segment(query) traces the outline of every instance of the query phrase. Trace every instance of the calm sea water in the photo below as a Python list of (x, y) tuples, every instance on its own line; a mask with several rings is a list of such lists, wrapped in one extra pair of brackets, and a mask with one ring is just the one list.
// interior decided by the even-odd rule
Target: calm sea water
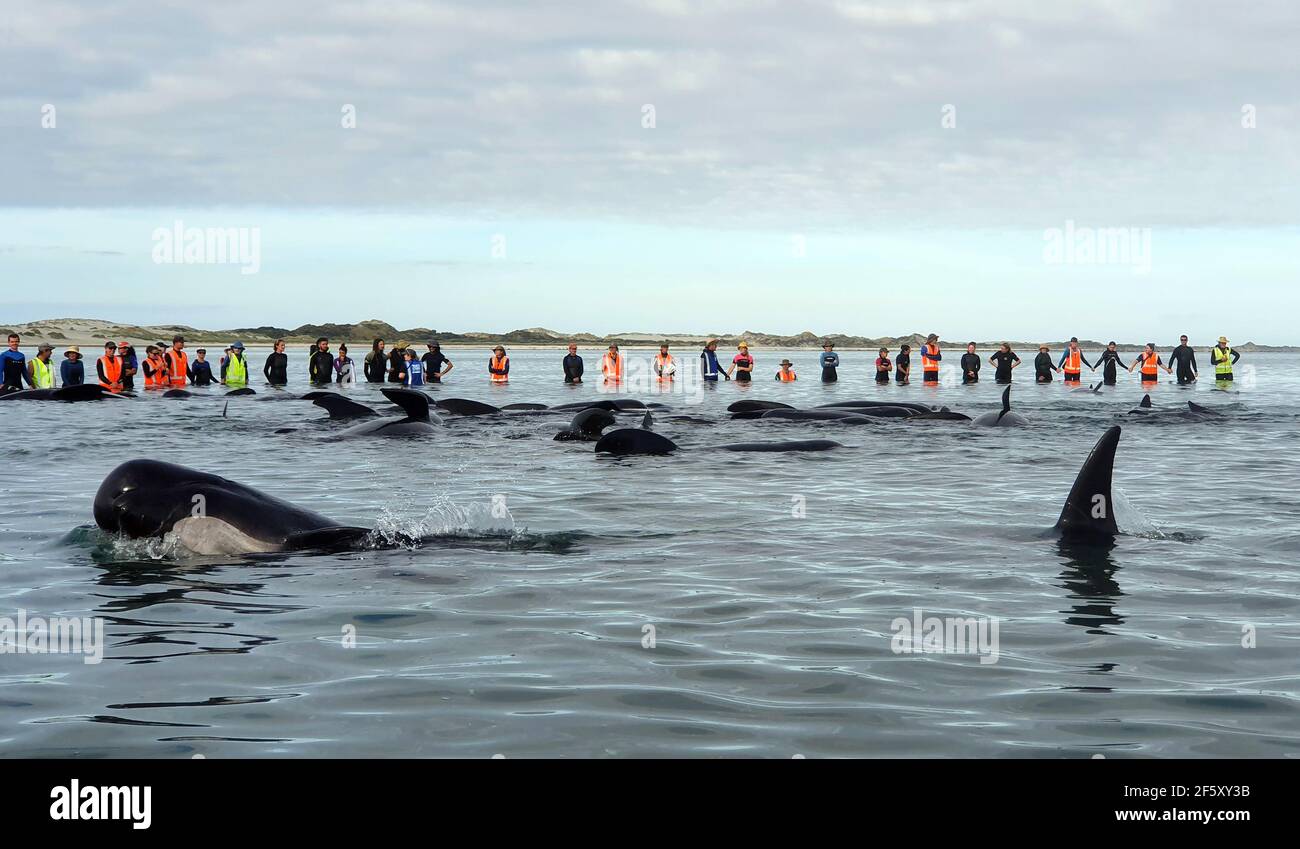
[[(8, 441), (0, 515), (0, 616), (94, 616), (106, 621), (106, 658), (94, 666), (73, 655), (0, 655), (0, 755), (52, 757), (462, 756), (466, 757), (753, 756), (1295, 756), (1299, 754), (1300, 544), (1300, 355), (1247, 355), (1234, 393), (1161, 384), (1152, 399), (1167, 414), (1128, 415), (1142, 395), (1134, 376), (1098, 395), (1033, 384), (1028, 364), (1019, 370), (1012, 403), (1033, 422), (1027, 429), (977, 429), (963, 423), (885, 421), (874, 427), (728, 420), (724, 407), (738, 398), (777, 399), (803, 407), (860, 397), (941, 403), (972, 415), (999, 408), (999, 386), (875, 387), (868, 353), (846, 352), (839, 384), (821, 385), (812, 352), (757, 351), (761, 381), (679, 393), (633, 392), (710, 423), (656, 423), (682, 447), (673, 457), (596, 457), (590, 443), (552, 441), (565, 414), (454, 420), (432, 439), (337, 441), (321, 409), (289, 397), (304, 391), (305, 356), (293, 352), (291, 391), (230, 400), (227, 418), (219, 391), (187, 401), (0, 404)], [(91, 498), (106, 472), (132, 456), (170, 460), (236, 479), (346, 522), (394, 531), (456, 534), (438, 545), (327, 554), (187, 559), (165, 545), (113, 540), (92, 527)], [(1115, 470), (1125, 535), (1105, 549), (1075, 550), (1048, 533), (1085, 455), (1108, 424), (1125, 426)], [(558, 379), (560, 352), (516, 351), (508, 387), (486, 384), (486, 353), (451, 352), (458, 366), (437, 396), (551, 404), (603, 398), (597, 386), (565, 387)], [(996, 663), (971, 653), (895, 653), (895, 619), (975, 616), (998, 626)], [(849, 448), (821, 454), (732, 454), (711, 448), (729, 440), (835, 438)], [(771, 382), (776, 361), (788, 354), (803, 374), (794, 386)], [(1189, 398), (1222, 412), (1215, 420), (1177, 414)], [(382, 403), (374, 389), (358, 386), (355, 398)]]

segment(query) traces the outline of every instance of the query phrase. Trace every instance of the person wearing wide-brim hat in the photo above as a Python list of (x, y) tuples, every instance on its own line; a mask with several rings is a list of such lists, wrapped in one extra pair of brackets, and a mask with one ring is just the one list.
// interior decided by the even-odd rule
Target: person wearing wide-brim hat
[(737, 344), (738, 352), (733, 359), (733, 363), (728, 369), (727, 373), (729, 377), (733, 376), (737, 382), (749, 382), (752, 378), (752, 372), (756, 361), (749, 352), (748, 344), (743, 340)]
[(840, 362), (838, 354), (834, 352), (834, 343), (828, 339), (823, 341), (822, 346), (823, 350), (818, 360), (822, 370), (822, 376), (821, 378), (823, 382), (837, 382), (837, 369)]
[(1217, 345), (1210, 349), (1210, 360), (1215, 369), (1215, 377), (1216, 383), (1221, 382), (1225, 383), (1233, 380), (1233, 367), (1240, 358), (1240, 353), (1231, 348), (1228, 339), (1224, 336), (1219, 336)]
[(784, 359), (779, 363), (780, 369), (776, 374), (775, 379), (780, 382), (792, 382), (796, 380), (797, 376), (792, 369), (792, 362), (788, 359)]
[(1037, 383), (1047, 383), (1053, 381), (1052, 372), (1060, 371), (1052, 360), (1050, 353), (1050, 346), (1044, 343), (1039, 346), (1039, 352), (1036, 357), (1034, 362), (1035, 372), (1035, 379)]
[(510, 363), (505, 348), (501, 345), (497, 345), (492, 349), (493, 355), (489, 361), (489, 369), (490, 381), (495, 384), (503, 384), (508, 382)]
[(84, 385), (84, 365), (79, 346), (72, 345), (65, 348), (64, 359), (60, 366), (60, 378), (63, 386)]
[(716, 383), (720, 375), (727, 380), (731, 379), (729, 372), (722, 369), (719, 362), (716, 351), (719, 340), (715, 338), (708, 338), (702, 350), (700, 356), (702, 380), (707, 383)]

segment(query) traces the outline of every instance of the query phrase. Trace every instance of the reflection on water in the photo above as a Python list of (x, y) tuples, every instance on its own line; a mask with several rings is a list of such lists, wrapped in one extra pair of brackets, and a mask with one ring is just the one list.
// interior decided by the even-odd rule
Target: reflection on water
[(1066, 613), (1065, 623), (1083, 627), (1093, 634), (1111, 634), (1104, 626), (1124, 624), (1124, 619), (1115, 610), (1115, 605), (1123, 593), (1115, 577), (1118, 567), (1110, 555), (1118, 543), (1113, 539), (1081, 540), (1062, 536), (1057, 543), (1057, 550), (1066, 567), (1059, 577), (1063, 582), (1059, 585), (1068, 592), (1067, 598), (1075, 602)]

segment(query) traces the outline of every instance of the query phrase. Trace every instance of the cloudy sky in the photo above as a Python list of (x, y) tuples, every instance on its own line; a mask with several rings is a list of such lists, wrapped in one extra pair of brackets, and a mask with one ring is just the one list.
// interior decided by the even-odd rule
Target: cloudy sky
[[(1300, 214), (1300, 12), (1293, 2), (1219, 3), (1116, 0), (942, 2), (608, 0), (588, 3), (400, 2), (81, 2), (6, 0), (0, 19), (0, 321), (79, 316), (217, 327), (376, 319), (457, 330), (546, 326), (563, 330), (844, 332), (879, 335), (935, 330), (948, 337), (1169, 339), (1179, 334), (1299, 344)], [(257, 274), (226, 263), (154, 263), (157, 229), (184, 227), (257, 228)], [(1135, 249), (1103, 263), (1083, 252), (1049, 263), (1044, 247), (1067, 227), (1133, 231)]]

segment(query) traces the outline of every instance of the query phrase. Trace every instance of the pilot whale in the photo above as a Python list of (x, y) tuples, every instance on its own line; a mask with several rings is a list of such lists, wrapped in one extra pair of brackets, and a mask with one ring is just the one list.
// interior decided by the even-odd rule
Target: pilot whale
[(186, 548), (199, 555), (240, 554), (340, 547), (355, 543), (369, 533), (368, 529), (343, 525), (242, 484), (211, 474), (156, 460), (138, 459), (119, 464), (102, 482), (94, 498), (93, 513), (97, 525), (104, 530), (134, 538), (161, 537), (170, 532)]
[(1121, 432), (1120, 426), (1112, 426), (1103, 434), (1086, 459), (1072, 487), (1055, 527), (1064, 537), (1105, 539), (1120, 534), (1114, 515), (1112, 484), (1114, 459)]
[[(350, 427), (340, 433), (339, 437), (374, 436), (408, 436), (421, 434), (434, 430), (435, 425), (443, 425), (442, 419), (430, 411), (429, 396), (418, 390), (399, 388), (385, 388), (380, 391), (392, 402), (403, 408), (406, 414), (404, 418), (396, 419), (390, 418), (368, 421)], [(316, 398), (312, 403), (321, 404), (323, 400), (328, 403), (329, 399)]]
[(971, 424), (977, 426), (1003, 427), (1027, 425), (1029, 422), (1026, 418), (1011, 410), (1010, 397), (1011, 386), (1008, 385), (1002, 394), (1002, 410), (996, 413), (985, 413), (975, 418)]

